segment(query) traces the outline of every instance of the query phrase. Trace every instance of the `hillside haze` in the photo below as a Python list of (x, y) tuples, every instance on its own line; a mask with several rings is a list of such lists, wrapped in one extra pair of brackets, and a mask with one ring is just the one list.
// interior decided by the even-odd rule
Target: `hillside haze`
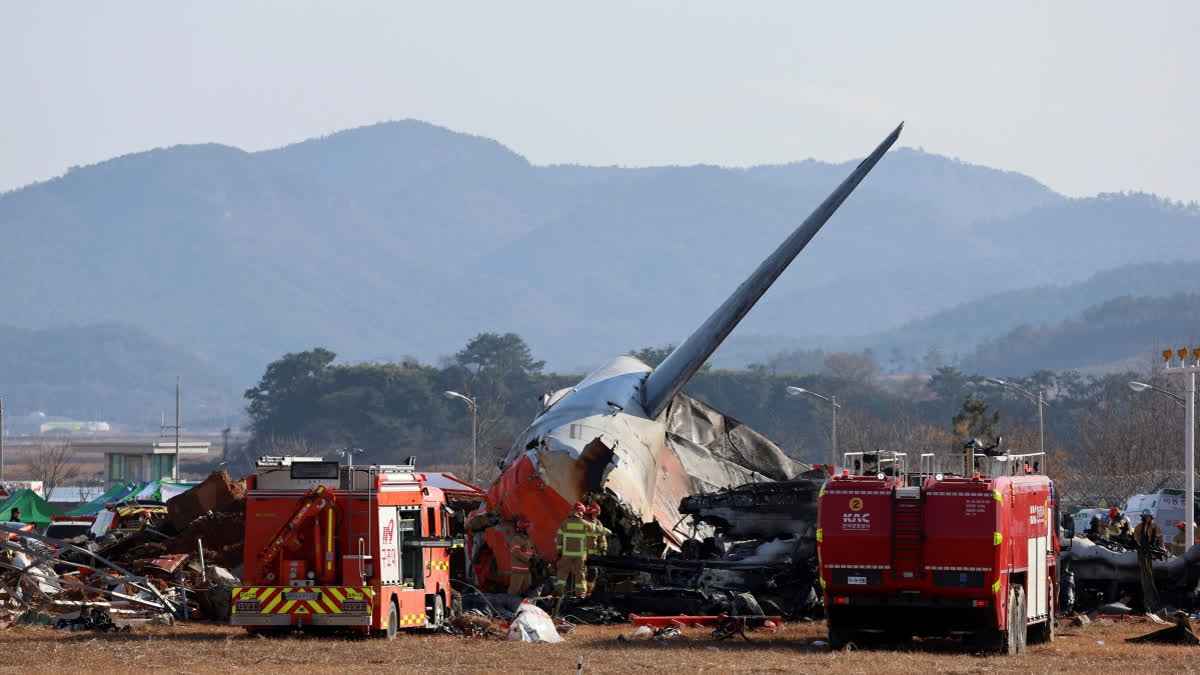
[[(9, 291), (0, 300), (3, 321), (25, 329), (119, 320), (188, 350), (241, 383), (252, 382), (279, 354), (327, 345), (348, 360), (417, 358), (435, 362), (481, 331), (516, 331), (551, 368), (576, 371), (628, 349), (682, 340), (847, 173), (853, 165), (808, 161), (736, 170), (709, 166), (644, 168), (537, 166), (495, 141), (414, 121), (382, 123), (255, 154), (219, 145), (181, 146), (127, 155), (0, 195), (0, 280)], [(1198, 210), (1139, 194), (1066, 200), (1031, 178), (908, 149), (890, 152), (746, 320), (734, 337), (880, 334), (984, 296), (1042, 285), (1072, 283), (1121, 264), (1161, 262), (1177, 258), (1164, 242), (1183, 241), (1200, 226)], [(858, 151), (866, 151), (879, 139), (864, 138)]]

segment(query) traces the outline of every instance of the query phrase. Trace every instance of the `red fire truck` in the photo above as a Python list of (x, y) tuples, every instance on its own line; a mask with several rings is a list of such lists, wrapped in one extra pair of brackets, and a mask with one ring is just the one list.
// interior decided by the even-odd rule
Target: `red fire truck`
[(918, 471), (908, 472), (901, 452), (847, 458), (847, 469), (828, 479), (819, 496), (817, 542), (830, 642), (836, 648), (848, 642), (908, 638), (914, 635), (961, 635), (976, 645), (1013, 654), (1023, 651), (1027, 642), (1051, 641), (1054, 637), (1058, 548), (1053, 481), (1041, 474), (1042, 454), (1023, 455), (986, 454), (997, 447), (975, 447), (952, 459), (958, 474), (940, 472), (934, 455), (921, 455)]
[(447, 474), (418, 474), (412, 464), (397, 466), (345, 466), (311, 457), (262, 457), (257, 464), (257, 472), (247, 478), (247, 494), (243, 586), (233, 590), (231, 624), (255, 631), (275, 629), (335, 627), (395, 636), (399, 629), (435, 628), (443, 622), (450, 599), (450, 551), (463, 545), (461, 539), (450, 536), (447, 496), (482, 495), (478, 489)]

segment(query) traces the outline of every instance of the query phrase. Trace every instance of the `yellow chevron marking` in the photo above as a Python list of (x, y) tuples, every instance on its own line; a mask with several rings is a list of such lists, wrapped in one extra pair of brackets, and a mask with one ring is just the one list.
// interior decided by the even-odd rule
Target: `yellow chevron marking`
[(345, 597), (341, 594), (337, 588), (331, 588), (324, 589), (328, 595), (332, 596), (339, 603), (344, 601)]
[(272, 613), (274, 607), (279, 604), (282, 598), (282, 594), (277, 594), (272, 600), (260, 609), (260, 613), (267, 614)]
[(291, 609), (297, 602), (293, 600), (284, 602), (282, 606), (275, 613), (284, 614), (288, 613)]

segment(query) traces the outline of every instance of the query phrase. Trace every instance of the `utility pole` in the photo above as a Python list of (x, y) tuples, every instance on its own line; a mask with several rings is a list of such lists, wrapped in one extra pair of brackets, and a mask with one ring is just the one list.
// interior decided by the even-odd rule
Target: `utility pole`
[(3, 404), (3, 399), (0, 397), (0, 481), (3, 481), (5, 477), (4, 472), (5, 461), (4, 454), (4, 445), (3, 422), (4, 415)]
[(180, 444), (181, 429), (180, 420), (180, 377), (177, 376), (175, 404), (175, 423), (173, 426), (165, 425), (165, 419), (160, 414), (160, 436), (168, 429), (173, 429), (175, 433), (175, 443), (174, 464), (172, 468), (172, 482), (178, 482), (179, 478)]
[(1191, 349), (1191, 363), (1187, 362), (1188, 350), (1183, 348), (1177, 351), (1179, 366), (1171, 368), (1172, 350), (1164, 350), (1162, 354), (1165, 362), (1164, 374), (1187, 374), (1185, 412), (1185, 495), (1186, 499), (1185, 516), (1185, 541), (1188, 548), (1193, 546), (1195, 533), (1194, 527), (1195, 481), (1194, 466), (1196, 373), (1200, 371), (1200, 348)]
[(832, 451), (831, 466), (835, 467), (839, 465), (838, 458), (837, 423), (837, 410), (839, 406), (836, 400), (836, 395), (831, 395), (830, 399), (832, 406), (832, 434), (831, 453)]

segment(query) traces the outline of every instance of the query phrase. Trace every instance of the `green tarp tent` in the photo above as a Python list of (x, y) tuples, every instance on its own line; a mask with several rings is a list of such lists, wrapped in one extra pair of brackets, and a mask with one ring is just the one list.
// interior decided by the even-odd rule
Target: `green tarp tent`
[(0, 520), (6, 521), (11, 519), (11, 511), (14, 507), (19, 509), (21, 522), (34, 524), (39, 527), (44, 527), (51, 522), (51, 516), (62, 515), (61, 511), (31, 490), (23, 487), (12, 494), (0, 504)]
[(132, 483), (117, 483), (112, 487), (101, 495), (86, 504), (77, 507), (71, 510), (65, 512), (65, 515), (77, 516), (94, 515), (105, 508), (105, 504), (116, 500), (130, 492)]

